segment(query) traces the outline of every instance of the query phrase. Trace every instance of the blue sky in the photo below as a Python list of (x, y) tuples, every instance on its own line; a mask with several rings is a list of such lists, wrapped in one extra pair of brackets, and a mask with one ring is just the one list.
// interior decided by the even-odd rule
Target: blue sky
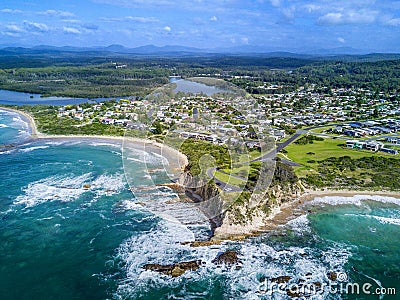
[(301, 51), (324, 48), (349, 47), (370, 51), (389, 52), (400, 52), (400, 1), (378, 0), (317, 0), (313, 1), (291, 0), (257, 0), (249, 1), (227, 0), (82, 0), (25, 0), (7, 0), (0, 3), (0, 44), (16, 44), (26, 46), (42, 45), (69, 46), (106, 46), (112, 44), (119, 44), (129, 47), (134, 47), (151, 44), (159, 46), (170, 45), (179, 45), (203, 48), (257, 47), (270, 51), (278, 50)]

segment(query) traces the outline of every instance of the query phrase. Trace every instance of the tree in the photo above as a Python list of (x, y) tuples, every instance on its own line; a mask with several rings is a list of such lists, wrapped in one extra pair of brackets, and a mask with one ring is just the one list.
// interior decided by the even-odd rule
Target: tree
[(155, 128), (153, 132), (155, 133), (153, 134), (162, 134), (163, 132), (163, 128), (161, 122), (157, 120), (157, 121), (154, 122), (154, 128)]

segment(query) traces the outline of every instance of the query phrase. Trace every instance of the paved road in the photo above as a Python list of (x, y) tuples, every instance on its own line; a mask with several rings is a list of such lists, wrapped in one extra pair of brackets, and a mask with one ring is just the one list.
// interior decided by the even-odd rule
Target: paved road
[(243, 189), (233, 185), (231, 185), (222, 181), (221, 181), (214, 176), (214, 172), (216, 171), (216, 167), (207, 169), (207, 175), (209, 178), (213, 178), (216, 185), (224, 191), (227, 192), (241, 192)]
[[(283, 143), (277, 143), (276, 148), (265, 154), (259, 157), (248, 162), (248, 164), (252, 162), (261, 161), (272, 160), (276, 157), (277, 153), (282, 150), (294, 141), (299, 137), (304, 134), (308, 134), (310, 130), (318, 128), (326, 127), (328, 125), (318, 125), (309, 127), (299, 130)], [(207, 170), (207, 174), (210, 178), (214, 178), (215, 183), (221, 188), (227, 191), (239, 191), (243, 190), (239, 188), (221, 181), (214, 177), (214, 173), (217, 168), (211, 168)], [(300, 164), (284, 159), (282, 159), (283, 162), (292, 166), (300, 166)], [(312, 133), (315, 135), (324, 137), (329, 138), (333, 138), (326, 134), (320, 134)], [(226, 173), (226, 174), (239, 179), (247, 180), (238, 176), (232, 175)], [(336, 137), (339, 139), (347, 139), (347, 137)], [(224, 173), (226, 172), (221, 172)]]
[(297, 132), (284, 142), (282, 143), (277, 143), (276, 148), (267, 153), (263, 155), (262, 156), (250, 161), (251, 162), (262, 161), (274, 159), (276, 156), (276, 154), (286, 147), (295, 140), (302, 134), (304, 133), (298, 131)]

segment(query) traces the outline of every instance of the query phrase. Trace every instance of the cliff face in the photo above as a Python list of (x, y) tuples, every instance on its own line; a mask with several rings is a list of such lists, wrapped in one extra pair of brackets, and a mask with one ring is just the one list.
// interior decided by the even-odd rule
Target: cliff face
[(209, 219), (213, 230), (221, 225), (224, 217), (223, 206), (223, 202), (221, 199), (218, 189), (213, 182), (208, 182), (198, 177), (193, 177), (189, 171), (184, 171), (186, 172), (182, 173), (177, 183), (183, 188), (186, 195), (195, 202), (199, 205), (199, 207), (202, 211)]
[(221, 226), (216, 229), (213, 236), (218, 239), (228, 238), (233, 236), (250, 234), (259, 230), (264, 226), (269, 219), (273, 216), (275, 212), (278, 212), (282, 204), (296, 200), (301, 195), (302, 189), (299, 182), (294, 183), (278, 184), (271, 185), (266, 194), (251, 194), (252, 203), (256, 201), (257, 205), (253, 207), (249, 205), (250, 200), (241, 204), (233, 205), (226, 211)]
[(197, 203), (205, 215), (209, 218), (214, 230), (214, 238), (225, 238), (240, 235), (249, 234), (261, 228), (274, 212), (278, 210), (281, 205), (299, 198), (302, 192), (302, 187), (298, 179), (290, 166), (278, 162), (273, 173), (272, 181), (267, 190), (259, 191), (253, 191), (249, 190), (243, 191), (241, 195), (237, 196), (235, 200), (228, 203), (226, 195), (221, 195), (218, 189), (213, 182), (208, 182), (197, 177), (193, 177), (189, 171), (184, 172), (179, 179), (178, 183), (184, 190), (187, 196)]
[[(282, 204), (292, 201), (300, 197), (302, 190), (302, 186), (294, 172), (292, 167), (279, 161), (277, 161), (272, 172), (261, 172), (262, 176), (256, 180), (261, 183), (262, 189), (249, 190), (245, 192), (233, 203), (226, 212), (224, 218), (220, 227), (215, 230), (214, 236), (217, 238), (222, 238), (234, 235), (249, 234), (260, 229), (280, 208)], [(271, 170), (271, 164), (267, 164), (262, 167)]]

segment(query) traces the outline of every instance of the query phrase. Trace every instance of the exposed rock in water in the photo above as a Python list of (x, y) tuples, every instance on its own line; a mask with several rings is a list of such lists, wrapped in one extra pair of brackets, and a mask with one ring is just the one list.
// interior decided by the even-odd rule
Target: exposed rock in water
[(215, 245), (220, 245), (221, 243), (221, 241), (217, 240), (211, 240), (207, 241), (202, 241), (184, 242), (180, 243), (183, 245), (189, 245), (191, 247), (200, 247), (207, 246), (207, 247)]
[(280, 277), (273, 278), (272, 277), (271, 282), (275, 282), (279, 284), (284, 283), (286, 283), (290, 281), (291, 279), (291, 277), (289, 276), (278, 276)]
[(84, 189), (88, 189), (92, 186), (89, 184), (84, 184), (83, 187)]
[(162, 184), (157, 184), (157, 186), (162, 187), (167, 187), (171, 189), (176, 192), (180, 193), (184, 193), (184, 187), (178, 183), (164, 183)]
[(198, 260), (193, 260), (195, 261), (181, 262), (174, 264), (169, 265), (153, 264), (147, 264), (142, 267), (146, 270), (150, 270), (174, 277), (176, 277), (180, 276), (189, 270), (197, 270), (200, 266), (202, 261)]
[(212, 262), (216, 264), (221, 264), (232, 265), (236, 264), (240, 261), (238, 257), (237, 252), (233, 250), (228, 250), (224, 252), (217, 255), (217, 256)]
[(323, 290), (322, 284), (319, 282), (315, 282), (311, 283), (307, 283), (309, 284), (303, 283), (297, 283), (296, 287), (294, 290), (290, 288), (286, 290), (286, 293), (289, 297), (299, 299), (309, 299), (311, 294), (317, 295), (318, 294), (322, 294)]
[(333, 271), (330, 271), (327, 275), (328, 279), (332, 281), (336, 281), (337, 279), (337, 273)]

